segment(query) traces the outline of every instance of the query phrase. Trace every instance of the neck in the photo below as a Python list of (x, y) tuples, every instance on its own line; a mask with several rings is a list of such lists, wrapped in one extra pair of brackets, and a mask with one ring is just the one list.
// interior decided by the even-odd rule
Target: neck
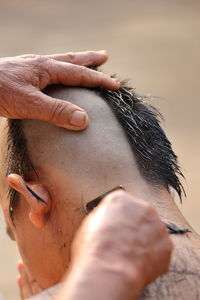
[(162, 221), (166, 223), (174, 223), (174, 224), (183, 228), (187, 228), (193, 231), (194, 232), (193, 230), (184, 217), (177, 206), (174, 200), (174, 196), (169, 193), (164, 187), (153, 186), (149, 183), (146, 183), (142, 178), (142, 180), (139, 184), (135, 185), (135, 180), (130, 183), (126, 184), (126, 190), (136, 197), (144, 200), (150, 203), (154, 206), (159, 214)]
[[(155, 207), (161, 218), (164, 222), (173, 223), (181, 227), (185, 227), (191, 229), (189, 225), (178, 208), (174, 201), (174, 195), (170, 194), (168, 190), (165, 188), (146, 181), (139, 171), (135, 158), (129, 155), (123, 156), (123, 169), (120, 163), (112, 163), (111, 167), (107, 167), (107, 173), (105, 174), (105, 170), (101, 171), (95, 173), (87, 179), (87, 184), (91, 179), (90, 187), (94, 187), (95, 191), (94, 195), (99, 195), (116, 186), (122, 185), (125, 189), (128, 192), (137, 198), (142, 199), (150, 203)], [(93, 197), (89, 199), (96, 198), (92, 196)], [(98, 185), (96, 184), (98, 181)]]

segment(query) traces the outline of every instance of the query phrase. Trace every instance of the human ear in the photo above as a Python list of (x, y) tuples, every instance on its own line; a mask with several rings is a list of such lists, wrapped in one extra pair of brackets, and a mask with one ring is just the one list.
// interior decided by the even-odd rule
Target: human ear
[(51, 203), (50, 198), (47, 191), (44, 186), (40, 183), (36, 181), (30, 181), (26, 182), (20, 175), (16, 174), (10, 174), (7, 178), (8, 184), (14, 189), (20, 193), (25, 199), (30, 207), (29, 218), (33, 225), (40, 228), (44, 227), (47, 221), (49, 212), (50, 212), (51, 207)]

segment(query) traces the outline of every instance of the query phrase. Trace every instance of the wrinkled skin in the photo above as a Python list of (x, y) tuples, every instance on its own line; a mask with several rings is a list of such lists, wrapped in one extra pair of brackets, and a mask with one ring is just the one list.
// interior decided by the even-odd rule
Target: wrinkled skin
[(0, 116), (15, 119), (37, 119), (47, 121), (55, 125), (72, 130), (80, 130), (85, 128), (88, 123), (88, 117), (86, 112), (79, 107), (68, 102), (64, 102), (58, 99), (54, 99), (40, 92), (48, 85), (53, 84), (61, 84), (71, 86), (81, 86), (90, 87), (101, 86), (108, 89), (115, 89), (119, 88), (119, 83), (105, 74), (88, 69), (87, 66), (97, 66), (102, 64), (106, 61), (108, 57), (105, 51), (89, 51), (87, 52), (59, 54), (46, 56), (32, 55), (25, 55), (16, 57), (0, 58)]

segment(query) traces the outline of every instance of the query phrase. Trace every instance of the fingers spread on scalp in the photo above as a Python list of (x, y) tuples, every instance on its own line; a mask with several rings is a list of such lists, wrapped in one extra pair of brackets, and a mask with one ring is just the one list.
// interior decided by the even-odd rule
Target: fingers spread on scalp
[(62, 84), (70, 86), (74, 86), (95, 87), (99, 86), (111, 90), (115, 90), (119, 89), (120, 85), (120, 84), (117, 80), (112, 78), (106, 74), (86, 68), (87, 67), (72, 64), (68, 63), (58, 62), (53, 62), (53, 59), (52, 62), (47, 64), (47, 71), (49, 74), (51, 78), (51, 84)]
[(76, 52), (77, 53), (70, 52), (63, 54), (47, 55), (46, 57), (53, 59), (57, 61), (66, 62), (79, 65), (86, 66), (98, 66), (103, 64), (107, 61), (108, 57), (106, 51), (102, 50), (100, 51), (94, 51)]

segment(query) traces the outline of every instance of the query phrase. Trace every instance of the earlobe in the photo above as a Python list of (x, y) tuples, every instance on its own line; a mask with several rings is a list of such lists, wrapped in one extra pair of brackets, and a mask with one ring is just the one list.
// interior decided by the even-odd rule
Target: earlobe
[(40, 227), (44, 227), (47, 221), (49, 212), (50, 212), (51, 207), (51, 203), (49, 195), (47, 191), (43, 185), (39, 182), (35, 181), (30, 182), (32, 181), (25, 182), (21, 175), (15, 174), (10, 174), (7, 178), (8, 184), (22, 195), (26, 200), (29, 205), (30, 209), (29, 216), (30, 221), (37, 227), (42, 228)]

